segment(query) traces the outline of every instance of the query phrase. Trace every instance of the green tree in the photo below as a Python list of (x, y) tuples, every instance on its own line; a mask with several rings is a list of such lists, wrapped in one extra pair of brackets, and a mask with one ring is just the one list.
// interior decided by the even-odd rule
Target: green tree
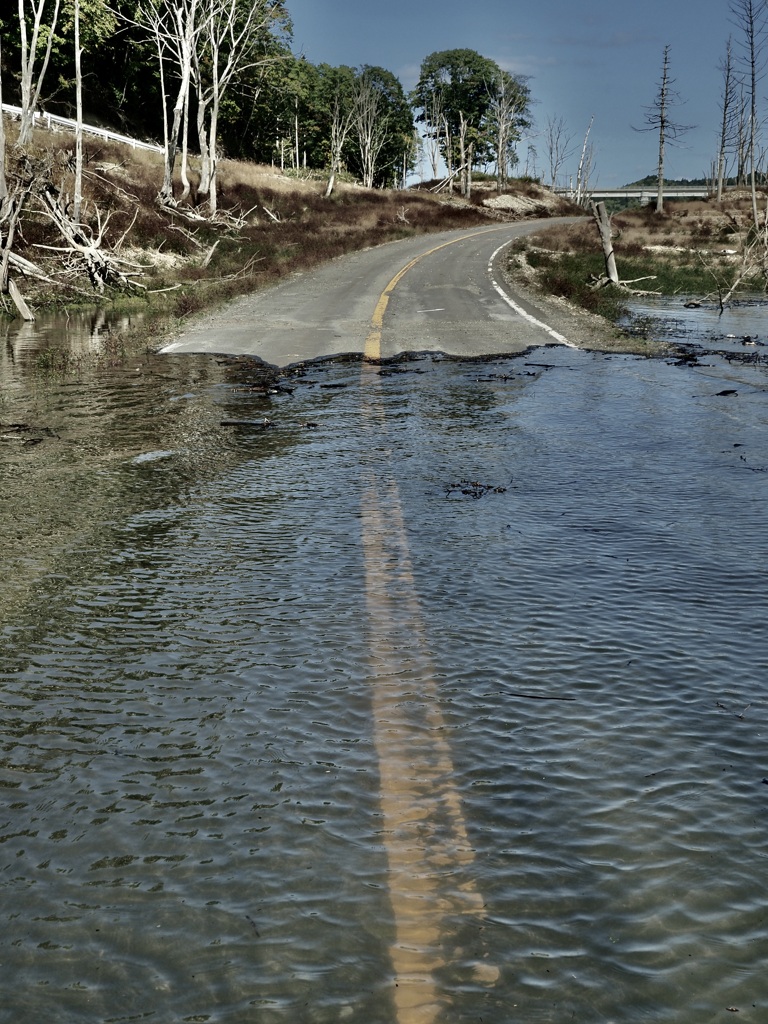
[(271, 98), (276, 108), (279, 129), (276, 137), (280, 140), (282, 164), (287, 153), (294, 168), (298, 170), (305, 162), (309, 166), (314, 166), (317, 159), (318, 134), (316, 97), (319, 86), (319, 69), (304, 58), (290, 57), (281, 69)]
[[(419, 111), (416, 120), (424, 125), (428, 134), (440, 140), (441, 150), (449, 175), (453, 174), (457, 152), (462, 184), (462, 192), (466, 193), (470, 179), (468, 172), (474, 161), (489, 155), (489, 142), (486, 130), (492, 95), (492, 83), (503, 74), (496, 62), (470, 49), (454, 49), (431, 53), (421, 64), (419, 79), (411, 97), (412, 106)], [(438, 109), (440, 121), (435, 121), (435, 113)]]

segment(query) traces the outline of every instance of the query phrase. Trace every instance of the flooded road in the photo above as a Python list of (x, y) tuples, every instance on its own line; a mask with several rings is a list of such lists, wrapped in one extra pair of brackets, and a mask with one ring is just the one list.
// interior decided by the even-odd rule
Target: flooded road
[(464, 362), (427, 356), (381, 365), (348, 360), (303, 367), (266, 388), (251, 361), (174, 355), (53, 370), (32, 342), (22, 348), (10, 340), (3, 365), (3, 641), (0, 665), (0, 1022), (184, 1021), (351, 1024), (630, 1022), (764, 1021), (768, 1006), (766, 682), (768, 419), (766, 367), (714, 355), (689, 366), (547, 346), (518, 357)]

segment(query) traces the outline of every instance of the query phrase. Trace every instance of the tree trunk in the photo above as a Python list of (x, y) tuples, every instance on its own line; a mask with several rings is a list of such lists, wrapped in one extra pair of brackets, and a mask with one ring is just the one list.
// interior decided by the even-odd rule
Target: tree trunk
[(80, 222), (81, 216), (82, 194), (83, 152), (83, 126), (81, 52), (80, 43), (80, 0), (75, 0), (74, 9), (74, 35), (75, 57), (76, 97), (76, 136), (74, 197), (73, 218), (76, 223)]
[(210, 213), (213, 217), (217, 211), (217, 130), (219, 105), (217, 92), (213, 99), (209, 132), (209, 152), (210, 176), (208, 194), (208, 201)]
[(298, 100), (298, 95), (295, 99), (294, 124), (294, 166), (297, 172), (300, 167), (300, 156), (299, 133)]
[(5, 215), (6, 233), (0, 249), (2, 256), (0, 263), (0, 292), (7, 293), (9, 282), (8, 278), (10, 257), (17, 223), (20, 215), (24, 197), (18, 194), (6, 200), (5, 209)]
[(44, 59), (35, 84), (34, 79), (34, 68), (42, 20), (43, 9), (45, 0), (38, 0), (37, 9), (33, 4), (34, 22), (32, 37), (28, 45), (26, 30), (25, 7), (24, 0), (19, 0), (18, 9), (20, 28), (22, 65), (21, 74), (21, 120), (18, 143), (20, 147), (27, 145), (31, 141), (35, 113), (38, 104), (43, 81), (49, 61), (59, 12), (60, 0), (56, 0), (50, 26)]
[[(2, 112), (2, 75), (0, 70), (0, 226), (2, 223), (6, 214), (7, 201), (8, 195), (5, 165), (6, 147), (6, 140), (4, 122), (4, 116)], [(1, 45), (2, 41), (0, 38), (0, 69), (2, 66), (2, 52)]]
[(187, 95), (184, 110), (182, 132), (182, 148), (180, 168), (180, 174), (182, 189), (178, 202), (186, 202), (190, 194), (191, 188), (188, 172), (189, 123), (189, 95)]
[(726, 164), (726, 156), (729, 140), (732, 133), (733, 101), (733, 84), (732, 46), (730, 37), (727, 44), (725, 61), (722, 65), (723, 79), (723, 94), (721, 127), (716, 174), (716, 198), (718, 202), (722, 202)]
[(756, 93), (758, 73), (758, 25), (756, 19), (756, 13), (751, 2), (748, 6), (748, 19), (747, 31), (750, 56), (750, 110), (749, 133), (750, 184), (753, 218), (756, 230), (760, 227), (756, 193), (756, 153), (757, 113), (757, 97)]
[(594, 119), (594, 114), (590, 120), (584, 139), (576, 177), (576, 202), (580, 205), (584, 205), (584, 200), (588, 186), (588, 175), (587, 171), (589, 166), (587, 159), (588, 151), (588, 141)]
[(207, 99), (199, 93), (197, 112), (197, 127), (200, 156), (200, 179), (198, 189), (200, 195), (207, 196), (210, 188), (211, 167), (210, 158), (210, 151), (208, 143), (208, 135), (206, 123), (207, 105)]
[(453, 181), (454, 177), (453, 170), (453, 160), (452, 139), (450, 134), (450, 130), (447, 118), (444, 118), (445, 146), (445, 152), (446, 170), (449, 183), (449, 194), (453, 194)]
[(664, 181), (665, 138), (667, 121), (668, 70), (669, 66), (668, 47), (666, 47), (664, 53), (661, 88), (659, 98), (659, 144), (656, 213), (664, 213), (664, 201), (663, 197)]
[(198, 29), (196, 23), (198, 0), (192, 0), (187, 11), (179, 7), (174, 11), (175, 19), (174, 29), (179, 51), (179, 69), (180, 83), (173, 111), (173, 117), (171, 129), (166, 141), (165, 165), (163, 182), (159, 195), (160, 201), (164, 204), (172, 205), (174, 201), (173, 190), (173, 173), (179, 145), (179, 139), (185, 108), (188, 102), (192, 72), (193, 48)]
[(610, 220), (604, 202), (592, 203), (592, 208), (600, 236), (605, 260), (606, 274), (612, 284), (618, 285), (619, 281), (612, 241), (612, 234)]
[(463, 114), (464, 113), (460, 113), (459, 140), (459, 158), (461, 170), (460, 173), (460, 191), (462, 196), (466, 198), (467, 192), (466, 150), (466, 144), (467, 122)]
[(178, 146), (178, 140), (183, 114), (183, 99), (181, 104), (174, 107), (174, 114), (170, 133), (167, 141), (165, 159), (163, 183), (159, 194), (161, 200), (165, 205), (174, 203), (173, 188), (173, 174)]

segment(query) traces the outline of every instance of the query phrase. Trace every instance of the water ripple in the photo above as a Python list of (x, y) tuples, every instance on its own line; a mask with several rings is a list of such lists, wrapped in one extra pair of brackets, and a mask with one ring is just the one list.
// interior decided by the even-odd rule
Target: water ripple
[[(735, 1005), (741, 1020), (760, 1021), (766, 1012), (765, 733), (765, 476), (744, 469), (739, 442), (755, 460), (768, 439), (763, 409), (742, 406), (738, 421), (705, 399), (692, 369), (550, 349), (528, 360), (476, 366), (422, 360), (418, 372), (371, 380), (349, 365), (319, 367), (302, 378), (270, 437), (226, 437), (218, 470), (210, 471), (221, 390), (200, 433), (204, 473), (186, 440), (146, 438), (114, 472), (139, 500), (113, 519), (107, 542), (65, 555), (6, 627), (0, 662), (0, 875), (4, 928), (1, 953), (14, 985), (3, 984), (2, 1021), (138, 1019), (334, 1023), (395, 1020), (390, 954), (394, 931), (371, 699), (373, 687), (396, 684), (398, 710), (446, 744), (472, 850), (472, 883), (482, 896), (483, 913), (445, 917), (441, 1021), (713, 1021)], [(391, 632), (366, 622), (363, 534), (373, 521), (360, 496), (370, 478), (395, 480), (408, 537), (410, 580), (396, 539), (381, 541), (380, 567), (411, 600), (390, 603)], [(110, 414), (133, 416), (135, 390), (114, 389)], [(425, 694), (425, 664), (441, 715), (436, 727)], [(452, 487), (462, 479), (479, 485), (479, 498)], [(418, 658), (407, 625), (424, 640)]]

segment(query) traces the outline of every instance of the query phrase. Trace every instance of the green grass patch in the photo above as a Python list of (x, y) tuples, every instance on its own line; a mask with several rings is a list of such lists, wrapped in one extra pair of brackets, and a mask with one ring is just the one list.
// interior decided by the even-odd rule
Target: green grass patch
[(694, 255), (681, 254), (677, 253), (668, 257), (661, 254), (623, 257), (617, 247), (616, 254), (617, 267), (621, 281), (628, 281), (638, 278), (651, 278), (639, 283), (636, 287), (659, 292), (664, 295), (691, 294), (705, 294), (712, 289), (714, 282), (712, 274), (707, 271), (705, 265)]
[(601, 256), (584, 253), (562, 254), (555, 257), (551, 254), (535, 250), (527, 253), (527, 263), (537, 271), (537, 282), (544, 291), (563, 298), (589, 311), (614, 322), (619, 320), (626, 313), (625, 296), (619, 290), (609, 287), (596, 289), (591, 286), (592, 281), (604, 272), (604, 262)]
[[(718, 282), (726, 287), (738, 268), (725, 260), (709, 257), (704, 261), (694, 253), (674, 251), (648, 253), (637, 245), (628, 246), (629, 252), (623, 254), (618, 244), (614, 250), (620, 280), (634, 288), (669, 296), (681, 295), (706, 296), (716, 292)], [(523, 251), (528, 265), (536, 271), (536, 283), (547, 293), (562, 297), (615, 323), (625, 314), (626, 293), (613, 287), (592, 288), (593, 282), (605, 274), (605, 262), (601, 252), (584, 249), (575, 252), (555, 251), (539, 248), (530, 248), (524, 240), (518, 247), (518, 252)], [(757, 281), (746, 280), (741, 290), (754, 288)]]

